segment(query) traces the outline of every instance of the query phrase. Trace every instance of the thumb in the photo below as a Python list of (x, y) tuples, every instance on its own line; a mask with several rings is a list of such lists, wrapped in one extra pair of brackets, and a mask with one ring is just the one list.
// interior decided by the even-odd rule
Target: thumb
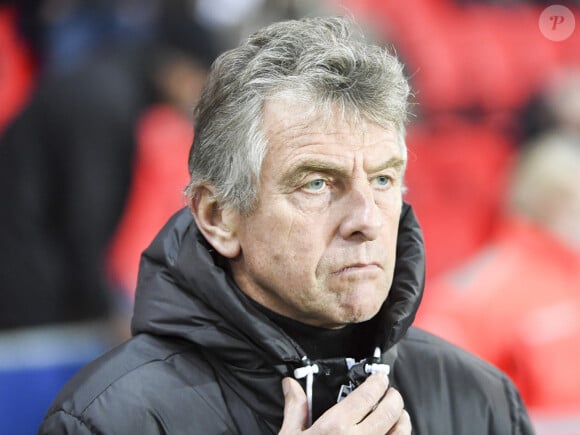
[(282, 387), (285, 399), (284, 412), (284, 420), (279, 435), (288, 435), (298, 433), (304, 430), (307, 421), (308, 407), (306, 395), (298, 382), (291, 378), (287, 377), (282, 380)]

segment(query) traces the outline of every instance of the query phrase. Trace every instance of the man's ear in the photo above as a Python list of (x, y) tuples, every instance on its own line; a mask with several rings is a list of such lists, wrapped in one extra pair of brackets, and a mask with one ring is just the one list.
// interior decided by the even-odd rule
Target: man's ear
[(200, 186), (190, 202), (190, 207), (197, 225), (199, 229), (210, 244), (223, 256), (230, 259), (235, 258), (240, 252), (240, 244), (237, 235), (237, 230), (239, 222), (239, 213), (233, 207), (221, 207), (215, 197), (213, 186)]

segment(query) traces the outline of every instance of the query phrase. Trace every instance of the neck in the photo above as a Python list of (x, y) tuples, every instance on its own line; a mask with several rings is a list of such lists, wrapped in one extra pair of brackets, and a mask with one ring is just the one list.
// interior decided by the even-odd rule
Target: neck
[(323, 359), (343, 357), (350, 357), (358, 360), (371, 355), (373, 347), (374, 323), (372, 319), (366, 322), (348, 325), (339, 329), (330, 329), (308, 325), (281, 315), (263, 306), (256, 303), (257, 307), (273, 322), (300, 345), (310, 359)]

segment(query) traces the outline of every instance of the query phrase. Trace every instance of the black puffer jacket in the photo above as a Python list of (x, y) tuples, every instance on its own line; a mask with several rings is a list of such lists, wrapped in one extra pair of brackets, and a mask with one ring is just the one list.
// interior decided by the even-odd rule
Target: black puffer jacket
[[(134, 337), (80, 371), (62, 391), (49, 410), (40, 430), (41, 434), (85, 433), (104, 434), (167, 434), (277, 433), (282, 421), (283, 403), (280, 380), (302, 365), (303, 350), (248, 300), (224, 271), (195, 226), (189, 211), (183, 210), (171, 220), (143, 255), (133, 322)], [(382, 362), (391, 364), (391, 383), (400, 390), (413, 422), (414, 434), (432, 435), (533, 434), (527, 414), (513, 385), (496, 369), (443, 341), (410, 326), (421, 298), (424, 272), (424, 255), (420, 230), (410, 207), (405, 206), (401, 218), (395, 279), (388, 299), (378, 314), (381, 326), (376, 335), (376, 345), (383, 349)], [(332, 362), (316, 361), (321, 367), (332, 366)], [(346, 370), (336, 372), (333, 376), (346, 376)]]

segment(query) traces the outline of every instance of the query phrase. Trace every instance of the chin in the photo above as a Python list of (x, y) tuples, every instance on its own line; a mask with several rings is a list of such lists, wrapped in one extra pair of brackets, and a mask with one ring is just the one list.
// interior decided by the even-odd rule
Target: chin
[(336, 299), (332, 300), (327, 300), (325, 305), (318, 305), (317, 310), (320, 316), (327, 319), (327, 325), (331, 324), (330, 328), (338, 328), (355, 323), (361, 323), (371, 319), (379, 312), (388, 295), (388, 289), (386, 292), (383, 286), (377, 287), (375, 284), (370, 286), (366, 285), (353, 288), (349, 291), (335, 292)]
[(360, 323), (372, 319), (379, 311), (387, 297), (388, 293), (379, 292), (375, 289), (371, 292), (364, 292), (356, 298), (359, 303), (348, 304), (344, 306), (345, 314), (351, 319), (351, 323)]
[(342, 318), (342, 322), (345, 326), (346, 324), (361, 323), (367, 321), (373, 318), (379, 311), (383, 303), (379, 304), (374, 304), (371, 306), (368, 305), (356, 307), (345, 307), (343, 313)]

